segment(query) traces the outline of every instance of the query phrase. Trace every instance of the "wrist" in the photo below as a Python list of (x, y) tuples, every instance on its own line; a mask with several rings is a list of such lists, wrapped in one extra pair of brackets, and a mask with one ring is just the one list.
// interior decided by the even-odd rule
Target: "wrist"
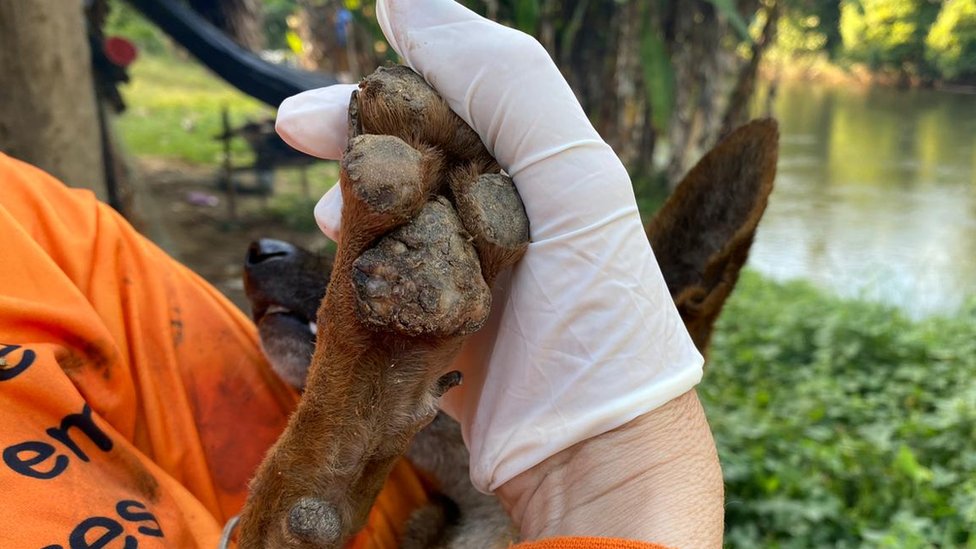
[(587, 536), (614, 537), (653, 542), (685, 549), (721, 546), (723, 526), (723, 483), (715, 446), (702, 409), (694, 391), (690, 391), (659, 408), (616, 429), (582, 442), (560, 452), (501, 486), (497, 493), (526, 540), (557, 536)]

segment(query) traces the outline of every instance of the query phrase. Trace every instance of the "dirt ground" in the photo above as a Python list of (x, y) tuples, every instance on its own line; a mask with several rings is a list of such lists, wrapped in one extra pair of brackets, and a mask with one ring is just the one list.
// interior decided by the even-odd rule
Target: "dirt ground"
[[(137, 212), (133, 222), (140, 230), (174, 257), (205, 278), (245, 311), (249, 312), (243, 289), (242, 275), (243, 261), (249, 243), (260, 238), (277, 238), (314, 250), (322, 250), (329, 242), (310, 222), (312, 202), (297, 195), (287, 196), (290, 209), (281, 207), (282, 194), (294, 193), (296, 189), (279, 189), (281, 177), (276, 177), (275, 197), (263, 197), (243, 193), (237, 194), (237, 220), (231, 220), (226, 193), (217, 186), (218, 174), (216, 169), (141, 158), (134, 170), (133, 185)], [(309, 216), (301, 223), (284, 223), (283, 216)], [(239, 185), (248, 185), (251, 181), (246, 173), (240, 177)]]

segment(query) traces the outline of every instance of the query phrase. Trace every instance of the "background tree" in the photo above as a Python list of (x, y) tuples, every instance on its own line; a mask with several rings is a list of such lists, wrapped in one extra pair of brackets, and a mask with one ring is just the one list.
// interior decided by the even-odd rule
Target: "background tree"
[(81, 0), (0, 0), (0, 71), (5, 81), (0, 88), (0, 149), (10, 155), (36, 165), (69, 184), (93, 189), (102, 199), (107, 198), (102, 143), (92, 75), (90, 51)]
[[(698, 156), (718, 139), (729, 108), (739, 113), (751, 96), (751, 89), (732, 100), (732, 91), (746, 59), (739, 56), (736, 49), (743, 41), (751, 43), (746, 23), (763, 7), (758, 1), (704, 0), (575, 0), (560, 2), (549, 0), (469, 2), (473, 9), (535, 35), (551, 54), (573, 88), (598, 131), (608, 141), (637, 180), (653, 175), (659, 137), (667, 138), (666, 179), (672, 186), (681, 178)], [(753, 50), (757, 63), (765, 47)]]
[[(712, 146), (725, 129), (746, 119), (760, 61), (775, 32), (776, 0), (466, 0), (471, 9), (536, 36), (557, 63), (599, 132), (614, 148), (637, 181), (647, 181), (664, 162), (667, 181), (677, 183), (702, 151)], [(270, 26), (284, 32), (284, 39), (272, 39), (299, 53), (304, 67), (338, 75), (340, 80), (353, 81), (395, 56), (384, 40), (375, 19), (375, 2), (358, 0), (271, 0), (266, 4), (273, 15)], [(770, 23), (753, 43), (747, 23), (762, 12)], [(657, 149), (660, 136), (667, 137), (668, 149)]]
[(845, 54), (852, 60), (863, 61), (873, 68), (891, 68), (906, 73), (910, 72), (917, 73), (924, 65), (924, 39), (930, 26), (938, 14), (940, 5), (926, 0), (845, 0), (841, 8), (840, 32), (843, 39)]
[[(296, 0), (300, 9), (294, 18), (294, 30), (300, 39), (300, 53), (304, 66), (338, 75), (344, 81), (355, 82), (385, 62), (387, 50), (385, 42), (375, 36), (379, 32), (375, 22), (375, 13), (372, 4), (339, 0)], [(377, 43), (381, 44), (380, 48), (375, 47)]]
[(243, 47), (255, 51), (260, 50), (265, 44), (264, 20), (262, 2), (258, 0), (189, 0), (189, 4), (193, 10), (197, 12)]
[(926, 57), (941, 73), (947, 79), (976, 79), (976, 0), (947, 0), (926, 38)]
[[(756, 69), (769, 40), (739, 56), (738, 47), (743, 41), (752, 45), (747, 22), (768, 7), (755, 0), (570, 0), (466, 0), (467, 6), (486, 16), (534, 35), (552, 55), (599, 132), (607, 139), (637, 180), (654, 175), (658, 137), (667, 136), (667, 179), (676, 183), (701, 151), (715, 143), (726, 120), (741, 120), (753, 91)], [(296, 0), (288, 44), (302, 54), (303, 66), (342, 75), (351, 82), (381, 63), (394, 58), (375, 21), (374, 2), (355, 0)], [(285, 0), (273, 0), (276, 12)]]

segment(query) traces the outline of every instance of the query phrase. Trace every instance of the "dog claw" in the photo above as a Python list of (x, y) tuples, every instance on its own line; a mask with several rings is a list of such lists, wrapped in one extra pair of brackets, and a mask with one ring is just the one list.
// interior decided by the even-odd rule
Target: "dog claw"
[(435, 396), (439, 398), (452, 388), (462, 384), (463, 378), (461, 371), (451, 371), (439, 378), (435, 390)]

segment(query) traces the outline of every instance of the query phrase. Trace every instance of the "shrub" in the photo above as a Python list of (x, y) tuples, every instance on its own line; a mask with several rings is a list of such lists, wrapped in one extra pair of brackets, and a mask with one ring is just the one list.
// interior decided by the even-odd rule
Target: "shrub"
[(946, 79), (976, 78), (976, 0), (948, 0), (943, 6), (926, 39), (927, 58), (941, 73)]
[(881, 305), (830, 298), (802, 283), (777, 284), (747, 272), (721, 319), (700, 393), (709, 413), (724, 467), (727, 495), (727, 544), (732, 547), (976, 547), (976, 537), (970, 534), (976, 515), (976, 303), (957, 316), (913, 323), (894, 310)]
[(939, 7), (923, 0), (844, 0), (841, 9), (840, 30), (845, 52), (850, 59), (867, 63), (873, 68), (891, 68), (900, 69), (910, 64), (917, 64), (922, 60), (924, 51), (924, 38)]

